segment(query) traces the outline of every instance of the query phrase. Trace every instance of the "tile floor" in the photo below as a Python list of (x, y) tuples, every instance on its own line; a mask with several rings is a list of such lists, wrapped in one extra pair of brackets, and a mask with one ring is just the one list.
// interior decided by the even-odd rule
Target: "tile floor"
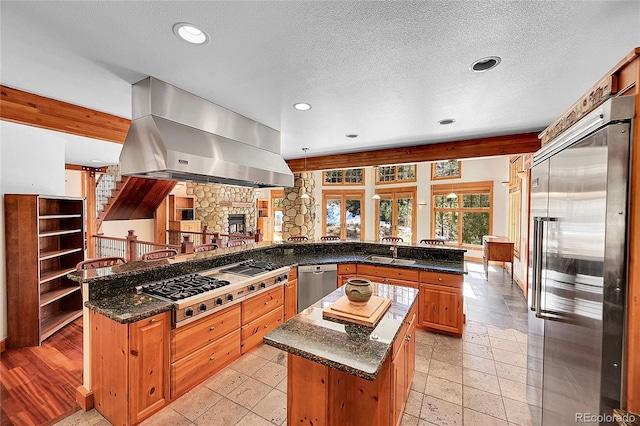
[[(516, 425), (527, 426), (532, 424), (525, 396), (527, 306), (519, 288), (510, 282), (510, 276), (500, 268), (490, 268), (489, 281), (485, 280), (481, 264), (467, 263), (469, 273), (465, 278), (465, 297), (467, 320), (462, 339), (416, 330), (416, 371), (402, 421), (402, 426), (451, 425)], [(205, 382), (141, 424), (145, 426), (160, 425), (255, 426), (286, 425), (286, 353), (269, 346), (263, 345), (239, 359)], [(59, 426), (82, 425), (109, 425), (107, 421), (94, 410), (85, 413), (80, 411), (58, 423)]]

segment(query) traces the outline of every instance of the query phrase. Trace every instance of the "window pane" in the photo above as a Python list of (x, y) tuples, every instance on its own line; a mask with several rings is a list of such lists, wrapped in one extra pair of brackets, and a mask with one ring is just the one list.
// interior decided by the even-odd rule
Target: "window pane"
[(436, 196), (436, 203), (435, 207), (438, 208), (457, 208), (458, 206), (458, 201), (460, 197), (452, 198), (447, 198), (447, 196), (443, 195), (441, 196)]
[(347, 169), (345, 172), (344, 183), (353, 184), (359, 184), (363, 183), (363, 169)]
[(337, 199), (330, 199), (326, 201), (326, 214), (325, 235), (333, 235), (340, 236), (340, 226), (341, 204), (341, 200)]
[(281, 198), (274, 198), (273, 200), (273, 204), (274, 208), (283, 208), (283, 199)]
[(325, 183), (330, 184), (338, 184), (342, 183), (342, 175), (343, 171), (341, 170), (330, 170), (332, 171), (327, 171), (324, 173), (325, 177)]
[(346, 202), (346, 239), (349, 240), (359, 241), (361, 237), (361, 200), (357, 199), (353, 199), (351, 200), (347, 199)]
[(463, 196), (463, 208), (489, 208), (489, 194), (467, 194)]
[(403, 166), (398, 166), (398, 174), (397, 178), (399, 181), (406, 180), (414, 180), (415, 178), (415, 165), (401, 165)]
[(384, 199), (379, 200), (379, 238), (387, 236), (391, 236), (392, 214), (392, 200)]
[(458, 212), (435, 212), (435, 237), (443, 239), (446, 241), (457, 243), (458, 241)]
[(378, 167), (378, 174), (379, 182), (391, 182), (395, 180), (395, 166), (386, 166), (382, 167)]
[(481, 212), (463, 212), (462, 216), (463, 220), (463, 228), (462, 243), (467, 244), (482, 245), (482, 237), (485, 235), (489, 235), (489, 213)]
[(435, 177), (461, 177), (460, 168), (460, 162), (456, 160), (450, 160), (448, 161), (441, 161), (435, 163)]
[(412, 198), (399, 198), (397, 201), (397, 206), (398, 210), (397, 215), (398, 220), (397, 227), (397, 236), (403, 238), (403, 241), (408, 242), (412, 242), (412, 219), (413, 215), (412, 208), (413, 207)]

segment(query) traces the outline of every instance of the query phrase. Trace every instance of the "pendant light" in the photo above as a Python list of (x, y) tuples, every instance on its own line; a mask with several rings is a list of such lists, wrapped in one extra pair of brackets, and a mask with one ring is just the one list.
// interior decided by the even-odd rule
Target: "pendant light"
[(372, 197), (372, 199), (379, 200), (381, 198), (379, 194), (374, 194)]
[(451, 184), (451, 187), (452, 191), (445, 197), (448, 199), (454, 199), (458, 198), (457, 194), (453, 191), (453, 184)]
[[(307, 166), (307, 151), (310, 149), (307, 147), (303, 147), (302, 149), (304, 152), (304, 171), (306, 174)], [(304, 192), (301, 196), (302, 199), (309, 199), (310, 197), (306, 192), (306, 190), (303, 185)]]

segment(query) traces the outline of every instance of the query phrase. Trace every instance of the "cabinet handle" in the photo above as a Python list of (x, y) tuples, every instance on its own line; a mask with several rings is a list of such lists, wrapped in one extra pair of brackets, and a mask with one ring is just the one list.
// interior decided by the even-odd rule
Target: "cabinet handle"
[(155, 317), (154, 319), (153, 317), (150, 321), (150, 323), (155, 323), (156, 321)]
[(268, 302), (265, 302), (264, 305), (268, 305)]
[(407, 335), (406, 338), (407, 341), (410, 341), (411, 339), (411, 335)]
[(265, 329), (268, 328), (268, 324), (264, 326)]
[(210, 356), (210, 361), (213, 361), (215, 359), (215, 355), (214, 354)]
[(440, 277), (439, 276), (438, 281), (442, 282), (442, 278)]
[(210, 327), (210, 331), (213, 331), (215, 328), (216, 327), (212, 326)]

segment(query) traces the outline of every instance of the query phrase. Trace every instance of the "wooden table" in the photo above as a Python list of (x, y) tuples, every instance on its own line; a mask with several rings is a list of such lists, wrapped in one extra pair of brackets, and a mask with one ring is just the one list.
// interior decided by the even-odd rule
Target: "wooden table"
[(486, 278), (488, 281), (488, 267), (489, 261), (494, 261), (511, 262), (511, 278), (513, 283), (513, 276), (514, 246), (514, 242), (510, 241), (507, 237), (497, 236), (483, 236), (483, 262)]

